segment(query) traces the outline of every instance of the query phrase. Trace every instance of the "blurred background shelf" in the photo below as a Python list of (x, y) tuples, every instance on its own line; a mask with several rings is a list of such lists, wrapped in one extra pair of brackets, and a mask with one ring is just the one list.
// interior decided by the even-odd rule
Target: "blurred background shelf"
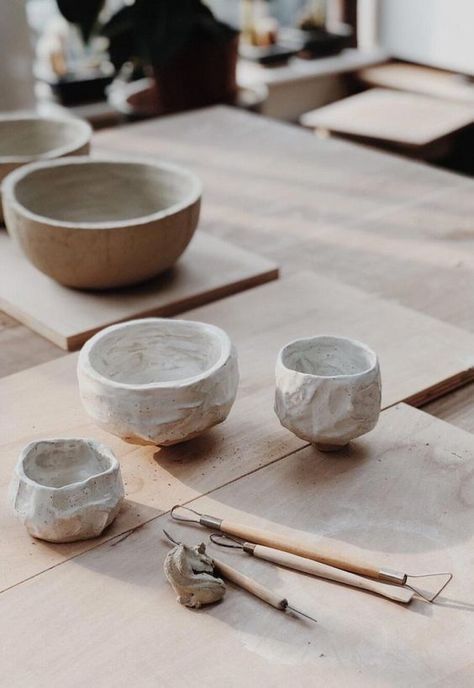
[(304, 111), (322, 106), (346, 96), (352, 91), (347, 82), (347, 77), (359, 70), (385, 62), (389, 57), (383, 49), (362, 50), (350, 47), (338, 55), (319, 59), (307, 60), (296, 57), (291, 58), (287, 64), (273, 67), (268, 67), (246, 60), (240, 60), (238, 66), (238, 80), (240, 84), (253, 86), (259, 84), (264, 84), (268, 90), (268, 96), (260, 111), (267, 116), (288, 121), (296, 121)]

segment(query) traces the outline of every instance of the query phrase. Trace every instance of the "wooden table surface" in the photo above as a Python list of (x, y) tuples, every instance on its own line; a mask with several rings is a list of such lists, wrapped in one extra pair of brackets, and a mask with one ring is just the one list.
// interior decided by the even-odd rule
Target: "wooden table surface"
[[(101, 538), (60, 545), (35, 541), (17, 519), (13, 518), (10, 503), (0, 499), (0, 550), (5, 557), (0, 569), (0, 592), (121, 534), (140, 526), (179, 503), (187, 502), (293, 453), (307, 444), (281, 426), (273, 410), (275, 361), (281, 347), (294, 338), (332, 332), (364, 341), (378, 353), (383, 381), (382, 409), (404, 401), (418, 405), (460, 382), (466, 373), (472, 377), (474, 358), (474, 335), (432, 318), (313, 273), (299, 273), (186, 312), (187, 318), (221, 326), (228, 334), (238, 350), (240, 377), (239, 394), (227, 421), (194, 441), (168, 448), (142, 447), (125, 442), (101, 429), (87, 416), (79, 399), (76, 371), (78, 354), (72, 354), (0, 380), (0, 403), (8, 402), (0, 418), (0, 494), (6, 494), (18, 455), (26, 444), (42, 437), (91, 437), (111, 448), (119, 459), (125, 486), (126, 504), (119, 516)], [(313, 297), (325, 293), (332, 293), (332, 301)], [(402, 342), (397, 336), (402, 330), (407, 336)]]
[[(474, 259), (470, 255), (474, 242), (474, 181), (338, 140), (318, 140), (310, 132), (226, 108), (220, 107), (96, 134), (94, 150), (155, 155), (188, 165), (202, 177), (205, 185), (202, 228), (280, 263), (284, 275), (305, 269), (396, 302), (466, 330), (474, 332)], [(160, 508), (150, 523), (123, 544), (131, 556), (123, 557), (122, 548), (105, 543), (65, 563), (51, 559), (51, 569), (5, 591), (2, 623), (9, 640), (5, 655), (8, 686), (41, 685), (41, 676), (48, 675), (48, 685), (81, 685), (85, 675), (99, 686), (108, 686), (108, 671), (114, 685), (145, 685), (162, 678), (162, 686), (186, 686), (195, 659), (199, 666), (199, 684), (238, 686), (243, 675), (254, 681), (265, 662), (279, 663), (274, 643), (267, 644), (248, 626), (236, 635), (225, 634), (219, 606), (212, 614), (216, 621), (212, 632), (205, 631), (210, 650), (201, 662), (194, 643), (186, 643), (185, 674), (177, 677), (180, 665), (176, 653), (164, 673), (154, 665), (153, 656), (172, 653), (187, 632), (180, 622), (173, 624), (169, 635), (163, 636), (159, 620), (174, 601), (168, 589), (163, 597), (153, 546), (161, 527)], [(452, 551), (450, 562), (468, 562), (470, 532), (460, 533), (470, 514), (470, 476), (464, 480), (456, 461), (472, 455), (473, 438), (406, 406), (402, 408), (383, 457), (390, 459), (393, 448), (402, 453), (410, 464), (410, 425), (422, 428), (414, 433), (417, 454), (424, 463), (433, 443), (441, 449), (434, 457), (447, 473), (441, 497), (448, 503), (459, 493), (458, 522), (445, 521), (444, 542)], [(322, 626), (329, 655), (327, 685), (409, 685), (409, 678), (384, 682), (382, 667), (375, 654), (391, 643), (388, 637), (354, 655), (339, 655), (335, 637), (344, 637), (341, 612), (331, 621), (331, 604), (322, 603)], [(422, 655), (405, 665), (419, 676), (431, 675), (431, 685), (469, 687), (469, 671), (462, 657), (469, 656), (468, 635), (472, 605), (461, 609), (464, 636), (443, 655), (443, 633), (436, 631), (441, 652), (435, 667), (431, 650), (424, 655), (420, 639), (431, 633), (427, 624), (430, 616), (420, 612), (410, 637)], [(7, 374), (62, 356), (64, 352), (6, 316), (0, 318), (1, 374)], [(430, 403), (425, 410), (469, 431), (474, 431), (473, 384)], [(246, 494), (244, 490), (238, 505), (231, 483), (218, 498), (225, 504), (231, 491), (235, 506), (245, 511), (262, 494), (262, 516), (273, 490), (262, 474), (260, 492)], [(288, 685), (294, 667), (311, 655), (309, 668), (317, 674), (316, 655), (299, 647), (274, 685)], [(426, 495), (422, 472), (410, 488), (395, 462), (392, 473), (398, 494)], [(42, 426), (41, 385), (45, 383), (38, 368), (34, 399), (29, 399), (30, 427), (37, 422)], [(351, 482), (342, 461), (331, 482), (342, 500), (351, 495)], [(268, 610), (259, 616), (259, 605), (239, 595), (250, 617), (260, 619), (257, 634), (271, 622)], [(284, 468), (285, 452), (298, 453), (302, 473), (308, 469), (308, 450), (278, 446), (276, 461)], [(239, 653), (242, 671), (230, 680), (226, 673), (227, 660), (242, 644), (252, 652)], [(246, 412), (257, 446), (261, 427), (258, 405)], [(26, 652), (29, 631), (37, 638), (44, 631), (46, 652)], [(303, 503), (291, 503), (293, 517), (319, 516), (317, 499), (313, 511), (306, 513)], [(455, 598), (467, 604), (468, 580), (459, 575)], [(182, 488), (188, 490), (183, 465), (168, 463), (166, 470), (183, 478)], [(111, 623), (123, 628), (118, 647), (107, 633)], [(274, 625), (278, 643), (286, 648), (285, 626)], [(359, 629), (351, 627), (349, 645), (356, 652)], [(363, 666), (373, 666), (372, 683), (365, 683)], [(390, 423), (394, 409), (385, 411), (380, 428)], [(371, 617), (368, 628), (378, 635), (381, 626)], [(279, 509), (269, 515), (274, 523), (282, 519)], [(427, 489), (434, 490), (438, 477), (431, 475)], [(356, 658), (361, 667), (356, 678), (352, 672)], [(436, 685), (437, 667), (446, 681)], [(5, 383), (14, 387), (23, 378), (15, 377)], [(150, 642), (155, 637), (164, 638), (156, 649)], [(62, 413), (59, 397), (55, 401), (57, 418)], [(331, 300), (331, 287), (318, 291)], [(77, 647), (84, 648), (84, 664), (80, 662)], [(136, 577), (138, 557), (145, 566)], [(454, 531), (464, 542), (450, 541)], [(311, 640), (304, 634), (295, 637), (310, 644)], [(137, 638), (140, 645), (139, 657), (134, 654)], [(294, 494), (301, 488), (297, 473)], [(334, 665), (339, 673), (328, 680)], [(387, 478), (379, 470), (380, 486)], [(417, 498), (409, 502), (415, 514)], [(142, 641), (134, 629), (144, 629)], [(90, 612), (92, 626), (83, 622)], [(407, 643), (405, 660), (409, 659), (410, 647)], [(380, 546), (387, 537), (381, 530)], [(91, 595), (91, 585), (101, 585)], [(198, 494), (203, 492), (197, 475)], [(402, 539), (411, 540), (408, 529)], [(456, 558), (462, 543), (462, 559)], [(194, 634), (200, 625), (192, 621)], [(64, 635), (65, 623), (72, 631)], [(136, 670), (136, 682), (129, 672)]]
[(161, 529), (190, 544), (208, 542), (208, 531), (178, 524), (167, 515), (160, 515), (126, 538), (117, 537), (6, 591), (0, 596), (2, 642), (0, 652), (3, 685), (9, 688), (44, 687), (51, 688), (152, 688), (242, 688), (246, 686), (268, 688), (306, 687), (343, 688), (471, 688), (473, 672), (473, 522), (472, 435), (403, 404), (384, 411), (376, 429), (334, 458), (308, 446), (192, 502), (191, 506), (202, 512), (274, 530), (283, 528), (285, 534), (330, 550), (335, 546), (347, 556), (413, 572), (445, 566), (455, 574), (435, 606), (416, 599), (408, 607), (359, 591), (273, 566), (236, 551), (217, 551), (209, 545), (209, 552), (263, 583), (318, 620), (317, 624), (276, 610), (229, 584), (223, 603), (192, 611), (177, 604), (163, 573), (162, 562), (170, 547)]
[[(199, 174), (205, 183), (201, 228), (279, 262), (283, 274), (308, 269), (392, 300), (474, 332), (474, 180), (339, 140), (319, 140), (307, 131), (222, 106), (96, 133), (92, 151), (158, 156), (184, 164)], [(0, 377), (61, 356), (65, 352), (0, 312)], [(428, 405), (427, 410), (470, 431), (474, 429), (473, 385), (468, 386)]]

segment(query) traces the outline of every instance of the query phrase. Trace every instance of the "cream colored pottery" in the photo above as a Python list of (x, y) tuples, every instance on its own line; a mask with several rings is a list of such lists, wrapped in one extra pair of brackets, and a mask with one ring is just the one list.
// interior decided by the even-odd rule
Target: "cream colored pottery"
[(199, 322), (169, 319), (150, 318), (127, 322), (106, 328), (90, 339), (81, 350), (78, 362), (78, 376), (81, 398), (86, 410), (96, 423), (113, 434), (133, 443), (142, 444), (171, 445), (188, 440), (225, 420), (234, 402), (238, 385), (238, 368), (236, 351), (226, 333), (218, 327)]
[(172, 266), (189, 244), (198, 223), (202, 187), (198, 177), (186, 170), (169, 164), (125, 158), (110, 160), (79, 157), (29, 165), (13, 172), (3, 181), (3, 198), (5, 218), (8, 230), (20, 245), (28, 259), (40, 270), (66, 286), (89, 289), (104, 289), (138, 283), (155, 276)]
[(381, 381), (377, 355), (364, 344), (348, 338), (329, 336), (318, 336), (290, 342), (280, 351), (276, 366), (276, 382), (275, 411), (282, 425), (290, 430), (301, 439), (314, 443), (322, 450), (334, 450), (342, 448), (351, 440), (368, 432), (376, 425), (380, 411), (381, 399)]
[[(71, 155), (79, 155), (88, 153), (92, 130), (88, 123), (79, 119), (67, 118), (42, 117), (35, 115), (12, 114), (0, 115), (0, 183), (12, 171), (26, 164), (39, 160), (58, 158)], [(0, 207), (0, 220), (3, 220), (3, 215)]]
[(69, 542), (96, 537), (112, 522), (118, 513), (124, 497), (124, 490), (118, 461), (110, 449), (91, 439), (47, 439), (35, 441), (26, 446), (19, 456), (10, 490), (14, 509), (32, 536), (52, 542)]

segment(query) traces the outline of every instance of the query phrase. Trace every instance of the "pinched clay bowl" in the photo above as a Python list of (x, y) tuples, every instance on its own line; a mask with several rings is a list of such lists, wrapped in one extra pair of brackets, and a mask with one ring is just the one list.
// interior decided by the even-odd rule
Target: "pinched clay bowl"
[(32, 536), (52, 542), (70, 542), (98, 536), (116, 517), (124, 497), (124, 490), (118, 461), (110, 449), (90, 439), (51, 439), (35, 441), (26, 446), (19, 456), (10, 490), (12, 502), (15, 510)]
[(320, 449), (329, 451), (342, 448), (351, 440), (368, 432), (376, 425), (380, 411), (381, 401), (381, 382), (377, 354), (364, 344), (349, 338), (330, 336), (318, 336), (290, 342), (280, 351), (276, 366), (276, 380), (275, 411), (282, 425), (302, 439), (316, 444)]
[(29, 165), (13, 172), (3, 181), (3, 203), (7, 227), (30, 261), (40, 270), (66, 286), (89, 289), (104, 289), (134, 284), (152, 278), (172, 266), (186, 249), (197, 226), (200, 211), (201, 183), (191, 172), (169, 164), (131, 159), (108, 160), (79, 157)]
[[(34, 161), (88, 153), (92, 130), (88, 123), (79, 119), (42, 117), (34, 115), (1, 115), (0, 120), (0, 183), (12, 170)], [(0, 222), (3, 218), (1, 207), (0, 208)]]
[(239, 377), (236, 351), (226, 333), (218, 327), (200, 322), (155, 318), (132, 321), (108, 327), (91, 338), (81, 350), (78, 362), (78, 375), (81, 398), (86, 410), (96, 423), (113, 434), (133, 443), (142, 444), (171, 445), (191, 439), (226, 419), (235, 399)]

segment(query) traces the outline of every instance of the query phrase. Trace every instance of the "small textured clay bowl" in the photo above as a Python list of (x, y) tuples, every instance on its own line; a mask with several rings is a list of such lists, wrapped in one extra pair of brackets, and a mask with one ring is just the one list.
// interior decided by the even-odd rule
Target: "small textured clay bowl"
[[(41, 117), (33, 115), (1, 115), (0, 120), (0, 183), (11, 172), (19, 167), (34, 161), (57, 158), (73, 155), (82, 155), (88, 153), (92, 130), (89, 124), (82, 120), (70, 118), (61, 118)], [(4, 220), (0, 206), (0, 221)]]
[(8, 230), (21, 247), (26, 256), (37, 268), (63, 285), (86, 289), (105, 289), (140, 283), (157, 275), (172, 266), (185, 250), (191, 239), (198, 223), (202, 188), (198, 177), (185, 169), (164, 163), (125, 158), (111, 160), (80, 157), (31, 164), (11, 173), (3, 182), (3, 199), (5, 218)]
[(235, 400), (239, 377), (236, 351), (227, 334), (219, 328), (205, 323), (183, 320), (151, 318), (132, 321), (108, 327), (91, 338), (81, 350), (78, 362), (78, 376), (81, 398), (86, 411), (97, 424), (127, 441), (138, 444), (171, 445), (196, 437), (211, 427), (225, 420)]
[(124, 496), (124, 491), (119, 464), (111, 450), (93, 440), (77, 438), (69, 439), (58, 438), (34, 441), (25, 447), (19, 456), (10, 489), (10, 495), (15, 511), (32, 536), (52, 542), (69, 542), (96, 537), (113, 521), (120, 509)]
[(368, 432), (375, 427), (379, 416), (381, 404), (381, 380), (377, 354), (363, 343), (349, 338), (325, 335), (292, 341), (280, 351), (276, 365), (275, 411), (282, 425), (292, 431), (297, 437), (315, 444), (320, 450), (331, 451), (343, 448), (352, 440)]

